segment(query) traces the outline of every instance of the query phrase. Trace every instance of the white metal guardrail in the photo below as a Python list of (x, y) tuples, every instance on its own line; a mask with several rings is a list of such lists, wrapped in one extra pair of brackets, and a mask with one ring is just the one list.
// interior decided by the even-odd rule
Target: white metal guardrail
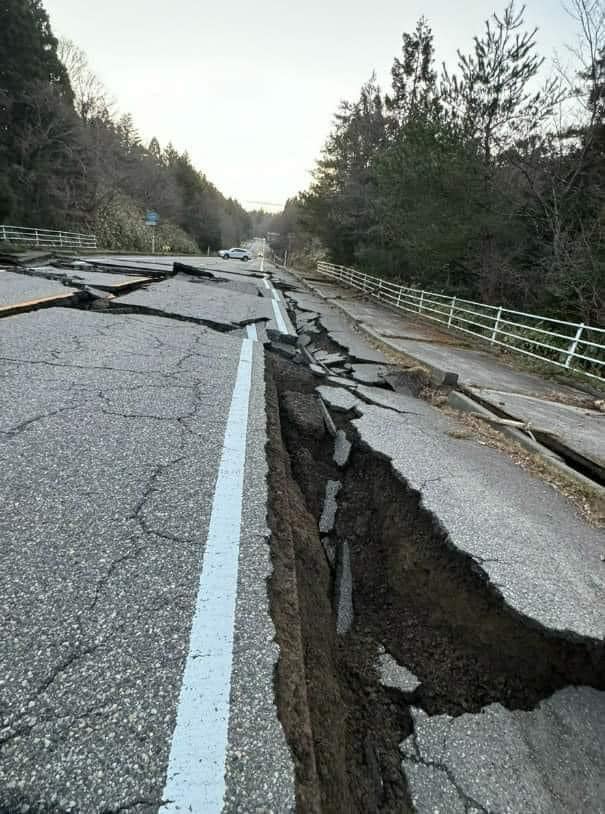
[(318, 265), (318, 272), (364, 292), (368, 295), (403, 311), (415, 314), (487, 341), (493, 346), (501, 346), (512, 352), (519, 353), (568, 370), (578, 372), (605, 384), (605, 329), (579, 323), (573, 323), (476, 302), (400, 285), (342, 266), (320, 261)]
[(0, 224), (0, 241), (6, 241), (12, 243), (23, 243), (43, 248), (68, 248), (97, 249), (97, 241), (95, 235), (72, 232), (13, 226)]

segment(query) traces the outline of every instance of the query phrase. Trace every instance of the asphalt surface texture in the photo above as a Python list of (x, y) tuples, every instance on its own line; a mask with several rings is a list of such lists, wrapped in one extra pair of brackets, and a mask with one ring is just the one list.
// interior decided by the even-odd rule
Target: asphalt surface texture
[(363, 442), (381, 455), (390, 459), (394, 468), (414, 490), (421, 494), (423, 506), (437, 517), (447, 532), (451, 544), (474, 559), (491, 583), (514, 610), (547, 629), (559, 632), (567, 631), (596, 640), (605, 638), (605, 572), (601, 558), (603, 551), (603, 530), (587, 525), (552, 487), (521, 469), (498, 451), (468, 438), (456, 437), (459, 427), (454, 420), (436, 413), (431, 416), (395, 413), (386, 419), (384, 409), (364, 405), (362, 417), (353, 422)]
[(498, 704), (490, 705), (477, 715), (445, 716), (430, 717), (420, 710), (414, 710), (415, 733), (401, 744), (402, 760), (416, 811), (420, 814), (483, 812), (531, 812), (535, 814), (563, 814), (605, 811), (605, 776), (603, 772), (603, 733), (605, 729), (605, 694), (583, 687), (562, 689), (530, 711), (506, 709)]
[(447, 532), (450, 543), (477, 563), (486, 577), (515, 612), (550, 631), (566, 632), (600, 641), (605, 637), (605, 569), (602, 561), (604, 540), (603, 530), (587, 525), (565, 499), (540, 479), (521, 469), (498, 451), (467, 436), (457, 421), (424, 401), (385, 388), (386, 365), (359, 363), (355, 361), (374, 352), (369, 340), (334, 304), (334, 285), (313, 283), (312, 293), (293, 276), (288, 277), (293, 288), (287, 294), (299, 310), (316, 314), (316, 322), (339, 347), (356, 347), (356, 356), (350, 360), (348, 387), (324, 383), (318, 389), (323, 400), (336, 412), (354, 411), (359, 417), (352, 422), (363, 444), (391, 461), (393, 468), (410, 487), (421, 494), (423, 506), (432, 512)]
[[(373, 319), (373, 331), (382, 331), (378, 306), (351, 298), (347, 303), (358, 319), (347, 320), (335, 306), (343, 292), (315, 280), (311, 291), (298, 276), (288, 276), (288, 297), (298, 310), (297, 323), (307, 351), (320, 362), (322, 338), (326, 336), (341, 349), (356, 347), (355, 355), (336, 376), (316, 365), (317, 393), (338, 421), (350, 420), (354, 446), (388, 461), (403, 490), (419, 494), (421, 509), (429, 511), (446, 547), (465, 555), (469, 572), (478, 574), (508, 607), (520, 626), (545, 631), (547, 636), (602, 645), (605, 634), (604, 531), (586, 524), (569, 501), (544, 482), (514, 464), (507, 456), (475, 439), (458, 420), (408, 392), (392, 392), (383, 366), (358, 363), (371, 341), (359, 330), (360, 318)], [(401, 764), (414, 810), (421, 814), (553, 812), (605, 812), (605, 693), (589, 687), (568, 686), (529, 709), (509, 709), (496, 702), (473, 714), (431, 716), (411, 701), (412, 733), (400, 743)], [(407, 666), (382, 651), (376, 666), (382, 684), (412, 697), (421, 683)], [(394, 335), (413, 335), (432, 347), (440, 339), (422, 326), (398, 325), (391, 314), (384, 329)], [(518, 377), (528, 387), (548, 392), (550, 386), (535, 377)], [(379, 386), (365, 386), (369, 377)]]
[[(466, 339), (455, 332), (394, 309), (363, 296), (359, 291), (347, 288), (317, 273), (303, 275), (303, 279), (309, 279), (310, 290), (300, 291), (301, 307), (321, 310), (323, 324), (331, 338), (338, 342), (339, 319), (355, 323), (370, 336), (385, 344), (391, 349), (440, 373), (452, 372), (470, 395), (486, 402), (496, 408), (497, 413), (553, 434), (558, 442), (579, 459), (585, 458), (587, 462), (603, 472), (605, 468), (605, 449), (604, 414), (592, 408), (598, 397), (581, 389), (514, 368), (501, 361), (495, 353), (470, 347)], [(578, 410), (566, 409), (561, 405), (576, 406)]]
[(240, 292), (232, 288), (230, 283), (213, 285), (203, 281), (172, 278), (119, 297), (114, 301), (117, 306), (132, 306), (160, 311), (170, 315), (176, 315), (212, 325), (218, 329), (224, 326), (228, 329), (244, 326), (254, 322), (264, 321), (275, 327), (271, 299)]
[[(266, 587), (271, 568), (268, 545), (263, 348), (250, 330), (227, 321), (221, 331), (165, 316), (57, 307), (0, 319), (0, 441), (3, 463), (0, 472), (0, 604), (3, 634), (0, 641), (0, 812), (226, 811), (294, 811), (293, 763), (277, 714), (272, 681), (278, 654)], [(220, 525), (219, 482), (227, 482), (229, 503), (222, 494), (222, 512), (239, 528), (231, 598), (222, 574), (205, 576), (205, 559), (212, 535), (211, 524)], [(231, 600), (234, 619), (225, 641), (216, 642), (217, 659), (196, 651), (191, 636), (197, 622)], [(193, 688), (193, 716), (185, 707), (184, 670), (203, 665), (209, 698)], [(206, 714), (225, 730), (224, 751), (205, 755), (203, 722)], [(191, 778), (192, 790), (170, 799), (170, 772), (175, 766), (186, 787)], [(242, 445), (242, 469), (239, 485), (226, 443)], [(256, 295), (260, 308), (250, 313), (261, 328), (272, 314), (261, 308), (270, 300)], [(65, 288), (62, 284), (14, 274), (28, 285)], [(209, 791), (199, 787), (201, 775), (210, 776)], [(167, 312), (173, 307), (173, 291), (165, 299)], [(235, 304), (243, 294), (227, 289)], [(205, 285), (192, 283), (192, 298)], [(199, 605), (205, 578), (208, 597)], [(217, 688), (216, 676), (227, 678)]]
[[(561, 640), (597, 645), (605, 639), (603, 531), (587, 525), (564, 497), (499, 452), (460, 432), (460, 423), (404, 387), (396, 393), (388, 383), (397, 368), (336, 305), (342, 295), (327, 283), (309, 291), (296, 277), (256, 257), (248, 263), (209, 258), (98, 255), (66, 272), (88, 287), (104, 285), (110, 296), (0, 318), (0, 505), (0, 624), (0, 814), (158, 812), (285, 814), (297, 810), (295, 771), (301, 767), (283, 732), (274, 682), (279, 655), (268, 587), (271, 579), (264, 345), (270, 337), (274, 352), (312, 367), (331, 431), (326, 452), (345, 483), (358, 448), (389, 464), (403, 490), (415, 491), (451, 549), (498, 595), (519, 624)], [(412, 732), (393, 748), (414, 808), (420, 814), (439, 812), (604, 812), (605, 692), (568, 685), (528, 709), (509, 709), (495, 702), (472, 714), (428, 716), (416, 700), (408, 701)], [(336, 544), (333, 624), (344, 648), (356, 629), (354, 546), (341, 538)], [(375, 663), (376, 678), (390, 693), (417, 700), (422, 679), (382, 648)], [(319, 525), (327, 534), (339, 527), (340, 481), (329, 481)], [(28, 285), (67, 287), (39, 266), (34, 277), (10, 273)], [(371, 319), (371, 305), (356, 298), (349, 303), (358, 318)], [(428, 346), (441, 345), (437, 336), (409, 327)], [(382, 329), (394, 339), (402, 335), (391, 317)], [(114, 278), (135, 287), (124, 294), (115, 290)], [(191, 267), (175, 274), (174, 262)]]
[(66, 287), (60, 282), (35, 278), (30, 276), (9, 271), (0, 270), (0, 312), (34, 301), (66, 298), (76, 293), (77, 289)]
[(81, 287), (89, 286), (97, 289), (109, 291), (116, 291), (149, 281), (151, 278), (141, 275), (132, 275), (94, 271), (79, 267), (68, 269), (51, 266), (29, 267), (26, 272), (32, 276), (63, 281), (70, 285)]

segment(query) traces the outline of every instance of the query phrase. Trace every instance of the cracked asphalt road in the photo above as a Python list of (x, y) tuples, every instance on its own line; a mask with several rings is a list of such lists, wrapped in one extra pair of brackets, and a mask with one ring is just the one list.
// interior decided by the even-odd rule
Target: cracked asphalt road
[(78, 289), (66, 287), (60, 282), (42, 279), (0, 269), (0, 315), (3, 310), (8, 311), (24, 303), (43, 300), (48, 301), (64, 299), (76, 293)]
[[(161, 805), (183, 671), (225, 432), (245, 330), (222, 333), (188, 323), (148, 315), (99, 313), (53, 307), (0, 321), (0, 442), (3, 465), (0, 471), (0, 610), (3, 633), (0, 643), (0, 811), (50, 810), (76, 812), (155, 811)], [(273, 702), (272, 680), (277, 654), (267, 604), (266, 579), (271, 570), (266, 542), (265, 425), (262, 345), (253, 350), (240, 557), (224, 811), (241, 809), (242, 797), (275, 812), (293, 809), (293, 768)]]
[(265, 321), (272, 328), (276, 327), (274, 322), (272, 305), (270, 299), (243, 293), (220, 283), (190, 281), (176, 277), (150, 286), (119, 297), (113, 301), (117, 307), (127, 305), (149, 309), (206, 323), (218, 328), (224, 326), (228, 329), (255, 322)]
[(602, 734), (605, 728), (605, 694), (586, 687), (570, 687), (558, 692), (531, 711), (510, 711), (498, 704), (491, 705), (477, 715), (463, 715), (457, 718), (443, 715), (430, 718), (420, 710), (414, 710), (415, 733), (401, 744), (402, 759), (416, 810), (421, 814), (439, 811), (455, 814), (471, 812), (530, 812), (537, 814), (568, 814), (572, 812), (605, 812), (605, 778), (602, 771)]
[(456, 422), (437, 411), (420, 415), (393, 413), (386, 422), (384, 408), (362, 406), (363, 416), (353, 422), (363, 443), (387, 458), (410, 486), (421, 494), (423, 506), (433, 513), (447, 533), (451, 544), (474, 559), (508, 605), (531, 621), (554, 632), (586, 637), (598, 642), (605, 636), (605, 579), (600, 558), (603, 538), (602, 530), (588, 526), (551, 487), (517, 467), (497, 451), (468, 439), (456, 438)]
[[(0, 624), (0, 814), (35, 812), (249, 812), (279, 814), (295, 811), (294, 761), (278, 719), (273, 683), (278, 653), (266, 587), (271, 573), (268, 516), (263, 326), (288, 325), (283, 300), (262, 276), (260, 264), (212, 259), (129, 257), (130, 268), (158, 272), (160, 279), (98, 311), (56, 307), (0, 320)], [(474, 561), (520, 617), (560, 635), (598, 639), (603, 636), (602, 576), (595, 564), (602, 536), (583, 527), (558, 496), (490, 451), (454, 436), (450, 422), (422, 400), (357, 383), (350, 390), (322, 385), (317, 389), (336, 412), (354, 410), (357, 442), (388, 460), (450, 533), (450, 541)], [(411, 709), (415, 733), (400, 744), (401, 767), (417, 812), (603, 811), (602, 739), (604, 694), (587, 687), (566, 687), (530, 710), (508, 710), (498, 704), (455, 718)], [(220, 478), (233, 481), (223, 496), (225, 514), (241, 514), (234, 585), (229, 665), (213, 674), (214, 655), (200, 648), (192, 633), (199, 618), (217, 619), (217, 653), (225, 649), (220, 618), (200, 596), (212, 540), (225, 550), (234, 542), (216, 519)], [(186, 710), (187, 672), (192, 663), (211, 691), (206, 702), (217, 710), (227, 697), (225, 733), (225, 753), (199, 758), (216, 733), (205, 731), (199, 693), (193, 685), (193, 715)], [(214, 772), (221, 804), (172, 797), (165, 792), (180, 785), (181, 764), (173, 758), (179, 736), (193, 785)], [(381, 358), (329, 310), (328, 335), (353, 357), (380, 364)], [(184, 274), (162, 281), (176, 259), (216, 273), (218, 280)], [(219, 572), (213, 590), (222, 610), (227, 582)], [(321, 309), (319, 298), (293, 292), (300, 305)], [(243, 459), (239, 499), (235, 461), (239, 448)], [(511, 504), (529, 507), (523, 517), (510, 514)], [(243, 388), (248, 411), (235, 399)], [(245, 431), (233, 439), (239, 416)]]

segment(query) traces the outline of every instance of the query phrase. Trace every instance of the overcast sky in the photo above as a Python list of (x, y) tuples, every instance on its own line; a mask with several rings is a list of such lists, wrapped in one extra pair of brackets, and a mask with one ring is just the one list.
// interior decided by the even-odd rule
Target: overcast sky
[[(456, 49), (468, 50), (492, 8), (502, 9), (504, 0), (493, 8), (489, 0), (309, 0), (293, 3), (283, 0), (226, 0), (210, 3), (197, 0), (109, 0), (89, 4), (78, 0), (44, 0), (55, 34), (73, 39), (88, 55), (91, 64), (116, 101), (120, 112), (131, 112), (144, 140), (155, 135), (163, 145), (171, 140), (179, 150), (188, 149), (194, 163), (227, 195), (236, 197), (249, 209), (258, 201), (280, 204), (309, 185), (309, 174), (330, 128), (332, 116), (341, 98), (353, 98), (374, 69), (385, 85), (393, 57), (400, 52), (401, 32), (412, 30), (420, 14), (426, 15), (434, 31), (438, 61), (454, 64)], [(528, 24), (539, 27), (538, 43), (542, 54), (549, 57), (573, 38), (573, 27), (559, 0), (526, 0)]]

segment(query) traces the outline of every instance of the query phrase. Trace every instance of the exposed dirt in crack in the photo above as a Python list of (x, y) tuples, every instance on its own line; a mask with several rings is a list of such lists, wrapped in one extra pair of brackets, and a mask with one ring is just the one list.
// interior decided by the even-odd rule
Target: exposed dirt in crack
[[(281, 717), (291, 746), (297, 758), (298, 802), (300, 812), (412, 812), (398, 744), (413, 731), (409, 705), (422, 707), (429, 715), (475, 713), (495, 701), (510, 709), (530, 709), (557, 690), (570, 685), (585, 685), (605, 690), (605, 646), (600, 642), (551, 634), (516, 614), (502, 599), (475, 561), (452, 547), (438, 519), (424, 509), (420, 497), (393, 469), (391, 463), (360, 443), (349, 414), (333, 413), (335, 423), (354, 444), (346, 469), (338, 469), (332, 460), (333, 440), (325, 430), (316, 403), (317, 380), (303, 364), (294, 364), (268, 353), (268, 380), (274, 396), (269, 410), (274, 416), (270, 440), (272, 520), (275, 575), (272, 591), (273, 610), (282, 654), (276, 678)], [(323, 549), (318, 527), (327, 480), (341, 480), (334, 537), (338, 545), (346, 541), (350, 549), (353, 583), (354, 625), (344, 637), (336, 635), (334, 574)], [(378, 657), (382, 647), (417, 676), (421, 686), (409, 694), (382, 686), (378, 673)], [(343, 351), (323, 331), (310, 334), (314, 348)], [(309, 711), (306, 726), (301, 726), (301, 699), (304, 692)], [(298, 638), (298, 662), (291, 659), (293, 630)], [(290, 572), (290, 584), (277, 579), (280, 565)], [(296, 695), (297, 664), (302, 671), (304, 687)], [(300, 613), (284, 613), (295, 594)], [(430, 401), (439, 394), (432, 390), (421, 395)], [(289, 313), (296, 325), (296, 311)]]
[(495, 701), (509, 708), (530, 709), (554, 691), (568, 685), (586, 685), (605, 690), (605, 646), (591, 640), (575, 641), (535, 628), (506, 606), (472, 559), (453, 549), (437, 519), (420, 505), (420, 495), (408, 487), (395, 473), (388, 461), (356, 443), (339, 500), (336, 534), (351, 544), (355, 611), (372, 636), (380, 640), (397, 661), (411, 669), (422, 682), (415, 699), (429, 714), (475, 712)]
[(374, 664), (379, 646), (360, 629), (338, 638), (333, 610), (333, 576), (319, 537), (318, 520), (326, 478), (336, 476), (332, 462), (332, 439), (323, 429), (323, 421), (313, 408), (315, 379), (304, 367), (293, 365), (269, 353), (267, 366), (270, 478), (273, 575), (270, 587), (273, 612), (281, 654), (276, 676), (279, 711), (296, 763), (299, 812), (401, 812), (412, 811), (399, 761), (398, 744), (412, 731), (408, 708), (380, 685)]
[[(297, 763), (298, 803), (300, 812), (403, 812), (412, 810), (400, 761), (399, 743), (413, 731), (409, 707), (412, 703), (430, 714), (477, 712), (494, 701), (512, 709), (531, 709), (558, 689), (573, 684), (605, 689), (605, 650), (601, 643), (557, 637), (528, 623), (506, 606), (473, 560), (452, 548), (439, 521), (421, 506), (420, 496), (395, 474), (389, 462), (361, 445), (345, 414), (334, 414), (336, 425), (345, 428), (355, 447), (344, 472), (332, 463), (333, 440), (325, 430), (315, 402), (316, 378), (304, 367), (268, 353), (270, 432), (272, 550), (275, 572), (271, 588), (272, 607), (282, 654), (276, 678), (280, 715)], [(346, 636), (336, 635), (334, 609), (334, 575), (323, 550), (318, 525), (327, 479), (343, 480), (334, 536), (351, 546), (355, 624)], [(420, 679), (422, 685), (410, 696), (381, 685), (376, 665), (381, 645)]]

